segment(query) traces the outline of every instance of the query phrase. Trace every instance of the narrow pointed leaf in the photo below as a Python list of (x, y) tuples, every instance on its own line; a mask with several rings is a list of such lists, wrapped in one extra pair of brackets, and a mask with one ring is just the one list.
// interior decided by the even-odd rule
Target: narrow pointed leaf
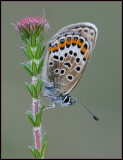
[(42, 112), (42, 111), (45, 107), (44, 103), (40, 108), (40, 112)]
[(23, 25), (21, 26), (22, 30), (22, 31), (25, 37), (28, 38), (30, 37), (30, 35)]
[(29, 111), (28, 110), (27, 116), (29, 120), (30, 120), (34, 127), (35, 127), (35, 123), (34, 118), (31, 112)]
[(32, 61), (32, 70), (33, 74), (37, 75), (37, 67), (35, 61)]
[(26, 81), (25, 84), (27, 88), (31, 95), (32, 97), (33, 95), (32, 90), (30, 86)]
[(40, 60), (37, 71), (37, 74), (40, 74), (44, 61), (44, 58)]
[(46, 147), (47, 143), (46, 141), (42, 147), (41, 152), (41, 158), (44, 158)]
[(31, 75), (29, 76), (33, 76), (33, 74), (31, 70), (26, 64), (22, 63), (22, 65), (26, 71)]
[(28, 40), (24, 35), (20, 35), (21, 38), (25, 44), (30, 46), (30, 44)]
[(31, 49), (27, 44), (26, 47), (26, 48), (29, 56), (32, 61), (34, 59), (34, 55)]
[(47, 136), (46, 131), (44, 134), (43, 132), (42, 141), (42, 147), (44, 145), (46, 138), (46, 134)]
[(34, 154), (35, 158), (41, 158), (40, 152), (35, 148), (34, 149)]
[(35, 124), (36, 126), (40, 126), (41, 120), (41, 113), (39, 111), (36, 116), (36, 120)]
[(38, 37), (40, 33), (42, 25), (40, 23), (36, 30), (36, 36)]
[(37, 61), (40, 57), (41, 49), (41, 45), (39, 45), (36, 50), (35, 57), (35, 58)]
[(41, 79), (38, 79), (36, 86), (37, 94), (38, 95), (40, 93), (42, 85), (41, 83)]
[(41, 48), (40, 56), (41, 58), (42, 53), (43, 53), (46, 47), (44, 44)]
[(27, 57), (29, 60), (30, 58), (27, 51), (24, 47), (21, 47), (23, 51)]
[(34, 47), (36, 46), (36, 33), (34, 31), (31, 36), (31, 46)]
[(29, 62), (27, 65), (30, 70), (31, 70), (31, 64)]
[(29, 149), (32, 153), (34, 156), (34, 149), (30, 146), (29, 145)]
[(36, 99), (37, 98), (37, 94), (36, 89), (34, 84), (31, 85), (32, 93), (32, 97)]
[(39, 44), (37, 45), (41, 44), (44, 39), (44, 35), (45, 37), (44, 33), (43, 35), (41, 35), (39, 39), (37, 44)]

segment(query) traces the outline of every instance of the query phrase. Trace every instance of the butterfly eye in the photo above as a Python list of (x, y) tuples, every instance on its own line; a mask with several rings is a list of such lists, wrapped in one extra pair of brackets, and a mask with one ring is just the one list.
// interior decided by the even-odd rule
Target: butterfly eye
[(64, 103), (68, 103), (69, 101), (69, 96), (66, 96), (64, 100)]
[(62, 106), (65, 106), (72, 105), (74, 102), (71, 101), (71, 97), (68, 95), (66, 95), (63, 99), (62, 104), (61, 102)]
[(64, 98), (64, 103), (66, 103), (70, 102), (70, 98), (69, 95), (66, 95)]

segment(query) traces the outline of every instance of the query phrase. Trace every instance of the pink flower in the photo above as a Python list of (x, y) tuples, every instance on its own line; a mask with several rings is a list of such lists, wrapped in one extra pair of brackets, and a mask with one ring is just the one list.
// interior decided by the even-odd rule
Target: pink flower
[(20, 31), (21, 33), (22, 31), (22, 27), (21, 29), (22, 25), (23, 25), (28, 32), (32, 31), (33, 29), (35, 31), (40, 23), (42, 27), (42, 30), (44, 30), (44, 29), (49, 27), (49, 25), (46, 20), (45, 17), (39, 18), (41, 17), (25, 17), (27, 18), (22, 18), (19, 22), (18, 20), (16, 26), (15, 24), (16, 29)]

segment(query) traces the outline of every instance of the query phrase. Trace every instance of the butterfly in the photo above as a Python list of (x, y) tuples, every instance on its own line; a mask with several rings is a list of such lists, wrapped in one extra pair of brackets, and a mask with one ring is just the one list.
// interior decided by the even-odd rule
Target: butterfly
[(65, 27), (60, 30), (53, 36), (52, 40), (50, 40), (48, 48), (48, 52), (46, 56), (43, 68), (42, 76), (43, 80), (42, 84), (44, 84), (42, 88), (44, 92), (44, 96), (48, 97), (53, 105), (46, 109), (53, 108), (56, 106), (56, 103), (61, 103), (61, 106), (65, 106), (74, 104), (76, 101), (80, 103), (86, 108), (96, 121), (100, 120), (89, 110), (87, 106), (80, 101), (74, 97), (73, 97), (68, 94), (72, 91), (79, 81), (85, 69), (85, 68), (89, 61), (93, 50), (95, 46), (98, 33), (97, 27), (94, 24), (86, 22), (81, 23), (73, 24), (72, 24)]

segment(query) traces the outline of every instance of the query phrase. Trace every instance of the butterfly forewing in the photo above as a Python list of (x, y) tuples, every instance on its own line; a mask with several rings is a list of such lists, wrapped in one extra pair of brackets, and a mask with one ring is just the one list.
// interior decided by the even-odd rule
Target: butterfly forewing
[(49, 51), (47, 59), (47, 77), (50, 83), (51, 83), (55, 86), (57, 86), (57, 88), (60, 92), (61, 95), (65, 95), (69, 93), (75, 86), (78, 82), (81, 77), (87, 63), (90, 58), (93, 49), (95, 45), (97, 33), (97, 31), (96, 27), (90, 24), (90, 23), (86, 25), (85, 23), (81, 23), (77, 24), (71, 25), (62, 29), (54, 36), (52, 41), (49, 44)]

